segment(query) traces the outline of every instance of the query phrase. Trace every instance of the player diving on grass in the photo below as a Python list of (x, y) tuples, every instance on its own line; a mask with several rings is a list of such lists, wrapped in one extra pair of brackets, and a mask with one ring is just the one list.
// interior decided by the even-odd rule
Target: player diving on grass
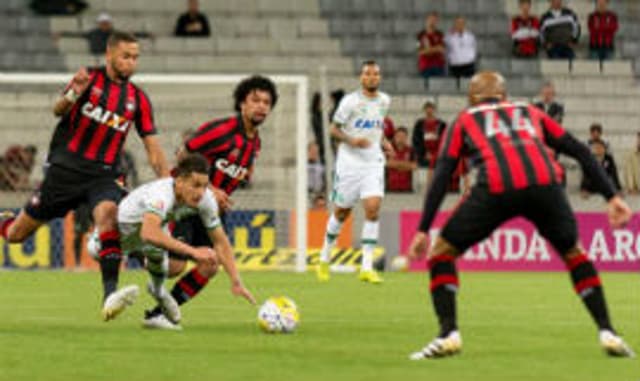
[[(121, 201), (118, 208), (118, 220), (122, 250), (125, 255), (137, 253), (143, 255), (151, 279), (148, 285), (148, 291), (156, 300), (163, 313), (146, 317), (143, 325), (149, 328), (182, 329), (179, 325), (181, 318), (180, 305), (187, 301), (216, 274), (218, 263), (222, 264), (231, 281), (231, 292), (235, 295), (243, 297), (255, 305), (254, 296), (245, 288), (236, 268), (231, 245), (222, 227), (218, 212), (218, 206), (213, 194), (208, 187), (209, 166), (205, 158), (198, 154), (187, 154), (182, 157), (174, 171), (173, 176), (148, 183), (134, 190)], [(192, 216), (199, 218), (213, 247), (205, 246), (195, 247), (172, 237), (170, 231), (170, 225)], [(165, 288), (164, 284), (167, 278), (179, 275), (185, 269), (187, 260), (195, 262), (196, 266), (184, 279), (183, 289), (186, 295), (173, 295)], [(95, 232), (89, 240), (90, 253), (95, 256), (100, 252), (100, 243)]]
[(118, 184), (120, 156), (128, 133), (133, 127), (143, 141), (149, 162), (158, 177), (169, 176), (169, 169), (156, 134), (151, 103), (146, 94), (129, 80), (136, 70), (139, 53), (139, 44), (132, 35), (115, 30), (108, 39), (105, 57), (105, 66), (78, 70), (54, 105), (53, 113), (60, 118), (49, 147), (48, 166), (44, 181), (16, 218), (5, 215), (0, 226), (0, 233), (10, 243), (24, 242), (35, 230), (48, 221), (63, 216), (85, 202), (91, 208), (93, 221), (98, 230), (102, 248), (99, 254), (99, 260), (104, 290), (102, 313), (104, 319), (109, 320), (116, 316), (126, 304), (134, 301), (138, 293), (137, 286), (125, 287), (117, 291), (119, 268), (122, 259), (117, 221), (117, 204), (124, 195), (124, 189)]
[(384, 192), (385, 151), (393, 152), (392, 145), (383, 137), (384, 120), (389, 110), (391, 100), (389, 96), (379, 90), (381, 71), (379, 65), (374, 61), (367, 61), (362, 64), (360, 77), (361, 89), (346, 95), (341, 101), (334, 115), (330, 134), (340, 142), (337, 154), (334, 185), (331, 200), (334, 205), (334, 210), (331, 214), (326, 227), (326, 233), (320, 256), (320, 262), (317, 268), (317, 279), (322, 282), (330, 281), (329, 267), (331, 252), (344, 222), (355, 205), (361, 200), (365, 213), (365, 220), (362, 232), (362, 260), (359, 279), (376, 285), (384, 281), (373, 268), (373, 254), (379, 235), (379, 212)]
[(439, 336), (409, 357), (414, 360), (427, 359), (456, 355), (463, 348), (456, 317), (456, 296), (459, 286), (456, 261), (467, 249), (486, 238), (504, 222), (519, 215), (533, 223), (542, 236), (553, 246), (565, 264), (575, 289), (597, 326), (601, 348), (610, 356), (633, 357), (634, 353), (617, 333), (610, 320), (602, 284), (597, 271), (584, 249), (578, 243), (576, 220), (562, 185), (563, 170), (554, 157), (552, 149), (575, 158), (581, 165), (582, 169), (597, 185), (598, 190), (607, 199), (609, 223), (615, 228), (625, 225), (631, 217), (631, 210), (615, 191), (606, 174), (587, 148), (545, 113), (526, 103), (508, 101), (504, 77), (495, 72), (486, 71), (477, 74), (471, 79), (468, 93), (470, 106), (462, 112), (446, 131), (440, 150), (433, 181), (426, 196), (418, 232), (415, 236), (409, 250), (414, 258), (426, 250), (428, 239), (427, 235), (445, 194), (450, 177), (461, 157), (468, 158), (477, 172), (476, 182), (469, 195), (462, 200), (445, 225), (428, 254), (431, 297), (440, 328)]

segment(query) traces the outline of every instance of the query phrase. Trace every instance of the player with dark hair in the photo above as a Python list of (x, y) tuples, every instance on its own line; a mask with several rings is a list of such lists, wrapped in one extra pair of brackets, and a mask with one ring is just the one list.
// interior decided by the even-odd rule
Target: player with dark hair
[(23, 242), (39, 227), (47, 221), (62, 216), (84, 202), (89, 204), (94, 222), (99, 232), (102, 249), (100, 256), (100, 265), (104, 289), (103, 318), (110, 321), (126, 306), (126, 301), (136, 297), (138, 290), (135, 286), (116, 291), (121, 257), (120, 241), (117, 226), (117, 204), (123, 195), (123, 190), (117, 183), (120, 159), (127, 134), (133, 126), (144, 143), (150, 164), (159, 177), (168, 176), (168, 166), (156, 135), (151, 103), (146, 94), (129, 80), (136, 70), (140, 46), (131, 34), (116, 31), (109, 38), (105, 58), (105, 66), (78, 70), (55, 104), (53, 111), (60, 119), (50, 144), (48, 161), (50, 166), (41, 187), (31, 198), (17, 217), (6, 219), (1, 226), (1, 234), (10, 243)]
[[(211, 167), (209, 173), (210, 186), (221, 209), (221, 217), (224, 222), (224, 212), (230, 209), (232, 205), (231, 195), (243, 181), (248, 179), (260, 148), (260, 140), (258, 128), (265, 120), (277, 103), (278, 97), (276, 85), (268, 78), (256, 75), (245, 79), (238, 84), (233, 93), (235, 116), (213, 120), (205, 123), (188, 139), (178, 154), (178, 158), (188, 153), (199, 153), (206, 157)], [(195, 268), (178, 280), (170, 293), (180, 305), (195, 297), (216, 273), (205, 268)], [(176, 222), (172, 235), (194, 246), (211, 246), (212, 244), (200, 219), (193, 217)], [(170, 323), (162, 316), (162, 308), (159, 306), (145, 313), (145, 326), (160, 328), (172, 328)]]
[(602, 285), (596, 269), (583, 248), (579, 247), (575, 217), (562, 187), (562, 169), (553, 156), (551, 149), (565, 153), (579, 161), (584, 172), (593, 178), (596, 188), (608, 201), (608, 216), (612, 227), (621, 227), (629, 221), (632, 212), (627, 205), (615, 192), (605, 173), (591, 155), (588, 148), (577, 140), (552, 118), (532, 105), (508, 101), (504, 78), (496, 72), (481, 72), (472, 78), (469, 87), (470, 107), (463, 111), (447, 130), (440, 151), (433, 182), (425, 199), (421, 222), (410, 248), (410, 254), (415, 257), (426, 249), (428, 233), (445, 193), (447, 183), (462, 155), (468, 156), (477, 170), (478, 176), (469, 196), (457, 207), (444, 227), (428, 255), (431, 281), (430, 289), (433, 303), (440, 327), (440, 334), (421, 350), (410, 355), (413, 360), (450, 356), (460, 352), (462, 345), (456, 318), (456, 293), (459, 285), (455, 261), (470, 247), (486, 238), (502, 223), (514, 217), (521, 216), (531, 221), (562, 257), (570, 274), (575, 289), (598, 327), (601, 347), (611, 356), (633, 357), (633, 352), (615, 331), (609, 318)]
[[(171, 177), (150, 182), (134, 190), (120, 202), (118, 212), (118, 222), (124, 254), (141, 253), (146, 260), (146, 266), (151, 278), (148, 288), (149, 292), (159, 304), (169, 321), (154, 319), (150, 322), (145, 319), (145, 326), (155, 328), (162, 324), (164, 328), (181, 329), (178, 324), (181, 319), (179, 304), (164, 286), (165, 278), (179, 275), (185, 268), (187, 260), (195, 261), (197, 273), (216, 273), (219, 260), (231, 279), (233, 294), (241, 296), (255, 304), (255, 299), (243, 285), (235, 265), (232, 248), (222, 227), (218, 212), (218, 206), (208, 184), (209, 163), (201, 154), (185, 154), (180, 160)], [(168, 225), (189, 217), (195, 217), (200, 221), (210, 241), (214, 243), (214, 251), (209, 245), (196, 247), (172, 237)], [(90, 240), (90, 252), (94, 257), (99, 251), (100, 244), (95, 233)], [(194, 282), (200, 282), (202, 278), (195, 278)], [(174, 253), (170, 259), (168, 252)]]

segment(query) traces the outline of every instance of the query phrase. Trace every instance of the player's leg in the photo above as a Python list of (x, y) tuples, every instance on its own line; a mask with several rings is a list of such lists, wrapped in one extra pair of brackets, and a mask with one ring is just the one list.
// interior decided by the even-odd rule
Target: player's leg
[(574, 214), (563, 190), (560, 186), (541, 188), (531, 193), (532, 202), (526, 204), (524, 215), (536, 226), (542, 236), (547, 239), (561, 256), (569, 273), (575, 292), (580, 297), (599, 330), (601, 345), (608, 354), (616, 356), (633, 356), (633, 352), (616, 333), (610, 319), (603, 287), (597, 270), (585, 251), (578, 243), (577, 225)]
[(23, 242), (36, 230), (41, 226), (44, 222), (30, 216), (25, 210), (21, 210), (17, 217), (12, 214), (7, 213), (0, 224), (0, 234), (8, 243), (19, 243)]
[(144, 248), (143, 252), (147, 260), (147, 270), (151, 278), (148, 284), (148, 291), (151, 295), (158, 303), (165, 316), (174, 324), (178, 324), (181, 319), (181, 314), (179, 306), (177, 302), (165, 287), (165, 283), (169, 273), (169, 256), (167, 252), (158, 248), (148, 246)]
[(357, 176), (351, 175), (341, 175), (337, 174), (334, 180), (334, 189), (331, 196), (331, 200), (334, 205), (333, 211), (330, 215), (327, 223), (325, 236), (316, 273), (318, 280), (324, 282), (330, 280), (329, 265), (332, 251), (343, 224), (350, 214), (353, 207), (358, 199), (358, 180)]
[(378, 241), (379, 233), (379, 212), (384, 194), (384, 167), (367, 169), (360, 178), (359, 196), (362, 201), (365, 217), (361, 238), (362, 250), (362, 257), (361, 270), (359, 276), (360, 280), (375, 284), (380, 284), (383, 280), (373, 269), (373, 253)]
[[(209, 263), (202, 263), (198, 262), (191, 270), (183, 275), (174, 285), (171, 291), (171, 294), (178, 304), (181, 305), (196, 297), (208, 283), (217, 273), (218, 267), (217, 263), (213, 264)], [(197, 247), (207, 246), (213, 247), (206, 230), (199, 216), (192, 216), (177, 222), (172, 232), (173, 236), (182, 240), (192, 246)], [(174, 277), (182, 273), (186, 265), (187, 258), (177, 253), (169, 253), (170, 261), (170, 277)], [(147, 313), (154, 315), (162, 311), (157, 307)]]
[(502, 223), (513, 216), (513, 211), (508, 207), (509, 201), (506, 196), (496, 196), (489, 194), (488, 190), (481, 188), (474, 188), (469, 196), (463, 199), (448, 221), (432, 247), (429, 251), (428, 258), (430, 277), (430, 290), (433, 307), (439, 323), (439, 335), (421, 350), (411, 354), (410, 358), (414, 360), (434, 358), (449, 356), (459, 353), (462, 347), (462, 342), (457, 324), (456, 301), (459, 284), (456, 259), (470, 247), (488, 237)]
[(365, 214), (365, 219), (363, 226), (361, 239), (362, 249), (362, 259), (360, 272), (359, 276), (360, 280), (375, 284), (383, 283), (383, 279), (373, 269), (373, 256), (374, 250), (377, 245), (379, 236), (379, 212), (382, 201), (382, 197), (378, 196), (364, 198), (362, 202)]

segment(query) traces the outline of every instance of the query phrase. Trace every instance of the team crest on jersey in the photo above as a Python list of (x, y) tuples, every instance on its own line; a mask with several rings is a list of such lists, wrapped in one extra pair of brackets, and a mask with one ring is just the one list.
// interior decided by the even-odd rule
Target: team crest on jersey
[(164, 204), (163, 200), (156, 200), (151, 202), (150, 207), (153, 209), (160, 210), (158, 211), (164, 210), (165, 205)]

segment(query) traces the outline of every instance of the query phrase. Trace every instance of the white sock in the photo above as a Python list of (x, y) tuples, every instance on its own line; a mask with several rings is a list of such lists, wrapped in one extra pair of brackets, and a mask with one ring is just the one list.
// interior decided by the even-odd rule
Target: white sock
[(377, 243), (379, 232), (379, 221), (372, 221), (366, 220), (364, 223), (362, 233), (362, 256), (361, 271), (371, 271), (373, 268), (373, 253)]
[(337, 219), (332, 212), (327, 224), (325, 237), (322, 249), (320, 255), (320, 261), (327, 263), (330, 261), (330, 256), (336, 240), (340, 232), (342, 226), (342, 222)]

